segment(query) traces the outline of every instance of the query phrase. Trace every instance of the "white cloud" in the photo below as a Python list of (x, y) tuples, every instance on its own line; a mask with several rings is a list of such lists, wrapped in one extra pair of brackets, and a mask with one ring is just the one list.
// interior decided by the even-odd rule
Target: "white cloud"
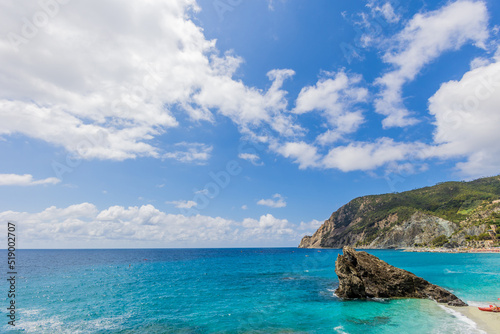
[[(366, 6), (371, 9), (371, 14), (374, 16), (378, 15), (382, 15), (388, 22), (393, 23), (397, 22), (401, 19), (399, 15), (397, 15), (395, 10), (390, 1), (378, 0), (368, 0)], [(395, 4), (398, 5), (397, 1)]]
[(280, 219), (276, 218), (270, 214), (261, 216), (259, 220), (249, 218), (243, 219), (242, 225), (245, 229), (243, 234), (246, 238), (250, 238), (258, 240), (265, 239), (269, 240), (271, 236), (283, 236), (296, 237), (297, 234), (292, 225), (285, 219)]
[(169, 201), (165, 203), (169, 204), (173, 204), (176, 208), (185, 209), (190, 209), (197, 206), (197, 203), (194, 201), (187, 201), (183, 200), (185, 201)]
[(399, 22), (400, 18), (401, 17), (397, 14), (396, 14), (390, 2), (386, 2), (384, 5), (375, 7), (372, 9), (376, 12), (380, 12), (386, 21), (390, 23), (395, 23)]
[(183, 149), (172, 152), (168, 152), (163, 154), (162, 158), (174, 159), (181, 162), (186, 163), (192, 163), (203, 164), (210, 158), (210, 154), (214, 147), (205, 144), (199, 143), (187, 143), (183, 142), (175, 144), (175, 147)]
[(393, 161), (398, 161), (416, 158), (420, 158), (420, 153), (426, 146), (419, 143), (401, 143), (395, 142), (390, 138), (381, 138), (374, 142), (353, 142), (346, 146), (341, 146), (333, 148), (329, 152), (324, 158), (322, 163), (325, 168), (335, 168), (345, 172), (360, 170), (366, 171), (375, 169)]
[(492, 62), (488, 59), (481, 57), (476, 57), (478, 58), (474, 58), (470, 63), (470, 68), (471, 70), (488, 65)]
[(272, 83), (267, 91), (245, 86), (241, 81), (231, 78), (243, 60), (229, 52), (221, 55), (215, 45), (215, 40), (206, 40), (202, 29), (191, 20), (192, 14), (198, 10), (195, 0), (149, 1), (147, 6), (137, 2), (122, 3), (110, 0), (65, 3), (46, 26), (37, 30), (36, 35), (25, 39), (21, 36), (23, 17), (33, 18), (33, 13), (43, 12), (37, 2), (8, 2), (2, 7), (0, 32), (3, 36), (17, 34), (21, 43), (11, 43), (5, 39), (0, 40), (0, 136), (19, 134), (42, 140), (76, 153), (85, 159), (108, 159), (121, 160), (144, 156), (160, 158), (165, 154), (153, 139), (171, 128), (180, 125), (170, 110), (183, 111), (195, 122), (205, 121), (214, 122), (213, 111), (228, 117), (245, 133), (251, 133), (264, 126), (283, 135), (292, 135), (301, 131), (292, 118), (283, 114), (287, 104), (282, 86), (284, 80), (294, 74), (292, 70), (272, 70), (267, 74)]
[(451, 81), (444, 83), (436, 93), (429, 100), (429, 111), (435, 118), (436, 129), (434, 135), (435, 147), (427, 153), (431, 156), (435, 156), (443, 158), (466, 158), (465, 162), (458, 163), (457, 167), (464, 176), (475, 177), (499, 174), (500, 166), (500, 133), (499, 129), (500, 121), (500, 59), (496, 58), (495, 62), (474, 68), (468, 72), (458, 81)]
[(382, 167), (386, 167), (389, 172), (396, 170), (404, 170), (406, 174), (411, 167), (413, 171), (418, 168), (421, 172), (428, 167), (423, 161), (428, 158), (437, 156), (434, 151), (436, 147), (418, 142), (408, 143), (395, 141), (391, 138), (385, 137), (381, 137), (372, 142), (353, 141), (346, 145), (337, 146), (331, 149), (324, 154), (320, 154), (315, 146), (303, 142), (297, 143), (287, 143), (281, 146), (272, 146), (275, 151), (286, 157), (295, 158), (294, 162), (299, 164), (300, 169), (312, 168), (327, 169), (337, 169), (344, 172), (359, 171), (370, 171)]
[(451, 159), (459, 159), (456, 167), (463, 177), (472, 178), (498, 174), (500, 163), (500, 132), (497, 127), (500, 122), (500, 93), (500, 54), (498, 51), (492, 59), (481, 58), (474, 61), (470, 71), (466, 73), (459, 81), (451, 81), (444, 83), (436, 93), (429, 100), (429, 111), (435, 118), (435, 130), (433, 134), (434, 143), (428, 144), (417, 142), (398, 142), (391, 138), (383, 137), (371, 142), (354, 141), (346, 145), (333, 147), (325, 154), (312, 144), (301, 142), (291, 142), (271, 145), (272, 150), (288, 158), (292, 158), (303, 169), (311, 167), (325, 169), (337, 169), (344, 172), (357, 171), (370, 171), (382, 167), (386, 168), (386, 173), (394, 173), (407, 175), (427, 170), (428, 165), (425, 161), (432, 158)]
[(481, 1), (474, 1), (460, 0), (447, 5), (435, 11), (417, 14), (409, 21), (404, 29), (390, 41), (393, 47), (386, 52), (383, 59), (387, 63), (393, 65), (395, 69), (385, 74), (375, 81), (382, 87), (382, 92), (375, 102), (376, 111), (381, 114), (387, 116), (383, 121), (384, 127), (403, 126), (414, 124), (417, 120), (411, 117), (410, 112), (405, 108), (402, 95), (402, 90), (405, 83), (412, 81), (424, 66), (432, 61), (446, 51), (458, 49), (468, 42), (483, 48), (488, 37), (488, 15), (485, 3)]
[(242, 205), (241, 208), (243, 210), (247, 210), (248, 208), (248, 206), (246, 205)]
[(287, 204), (285, 200), (282, 195), (278, 194), (276, 194), (272, 196), (272, 199), (262, 199), (257, 202), (258, 205), (269, 206), (267, 207), (275, 208), (279, 208), (286, 207)]
[(241, 153), (237, 156), (241, 159), (246, 160), (252, 163), (253, 165), (258, 166), (262, 166), (263, 164), (263, 162), (258, 162), (260, 161), (260, 157), (256, 154), (248, 153)]
[(311, 145), (304, 142), (288, 142), (282, 145), (275, 144), (271, 145), (271, 149), (276, 152), (280, 154), (286, 158), (290, 158), (294, 159), (294, 162), (299, 164), (299, 169), (305, 169), (309, 167), (318, 167), (318, 160), (322, 157), (318, 154), (316, 146)]
[(30, 186), (39, 185), (56, 184), (62, 181), (56, 177), (51, 177), (44, 179), (38, 180), (34, 180), (32, 174), (25, 174), (21, 175), (17, 174), (0, 174), (0, 186)]
[(301, 114), (316, 110), (321, 112), (327, 120), (329, 125), (332, 129), (318, 138), (320, 144), (329, 144), (341, 138), (343, 134), (355, 132), (364, 120), (361, 110), (356, 105), (367, 100), (368, 92), (366, 88), (358, 87), (362, 77), (358, 75), (349, 76), (342, 71), (337, 73), (327, 73), (331, 78), (324, 78), (319, 80), (315, 86), (310, 86), (302, 88), (296, 101), (296, 107), (291, 111), (296, 114)]
[(59, 248), (98, 247), (130, 247), (131, 243), (135, 247), (171, 247), (213, 245), (255, 245), (260, 240), (265, 240), (268, 245), (296, 245), (304, 233), (298, 231), (296, 225), (290, 223), (285, 219), (278, 219), (269, 214), (261, 216), (259, 219), (247, 218), (240, 222), (223, 218), (198, 215), (189, 217), (179, 214), (168, 214), (157, 209), (151, 205), (134, 206), (130, 207), (115, 206), (99, 211), (94, 204), (83, 203), (63, 208), (50, 207), (38, 213), (8, 211), (0, 212), (0, 220), (5, 221), (17, 221), (19, 231), (23, 236), (23, 247)]

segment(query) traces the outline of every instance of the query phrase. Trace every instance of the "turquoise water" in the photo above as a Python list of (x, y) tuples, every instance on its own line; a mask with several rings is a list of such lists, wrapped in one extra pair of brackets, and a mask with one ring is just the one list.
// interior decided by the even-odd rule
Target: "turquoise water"
[[(45, 333), (480, 333), (473, 324), (431, 301), (417, 300), (341, 301), (332, 293), (339, 283), (334, 271), (334, 262), (340, 250), (315, 250), (289, 248), (285, 249), (203, 249), (125, 250), (18, 250), (17, 313), (18, 318), (15, 330), (11, 330), (4, 314), (0, 330), (4, 332)], [(452, 291), (461, 298), (473, 304), (495, 301), (500, 295), (500, 254), (464, 254), (408, 253), (393, 251), (375, 250), (369, 252), (394, 265), (410, 271)], [(7, 291), (6, 283), (2, 281), (1, 290)], [(2, 293), (5, 297), (2, 302), (7, 305), (6, 293)]]

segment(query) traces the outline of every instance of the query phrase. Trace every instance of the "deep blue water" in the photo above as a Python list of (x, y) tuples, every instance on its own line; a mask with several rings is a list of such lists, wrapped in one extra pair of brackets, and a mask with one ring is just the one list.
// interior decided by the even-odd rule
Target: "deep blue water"
[[(6, 308), (8, 303), (6, 282), (2, 279), (3, 313), (0, 332), (46, 333), (480, 333), (475, 327), (431, 301), (419, 300), (341, 301), (332, 293), (339, 284), (333, 268), (339, 250), (285, 249), (158, 249), (150, 250), (18, 250), (17, 311), (16, 330), (7, 325)], [(495, 301), (500, 295), (500, 254), (464, 254), (408, 253), (397, 251), (374, 250), (369, 252), (393, 265), (410, 271), (453, 292), (461, 298), (473, 304)], [(6, 272), (6, 252), (1, 252), (3, 266), (2, 273)]]

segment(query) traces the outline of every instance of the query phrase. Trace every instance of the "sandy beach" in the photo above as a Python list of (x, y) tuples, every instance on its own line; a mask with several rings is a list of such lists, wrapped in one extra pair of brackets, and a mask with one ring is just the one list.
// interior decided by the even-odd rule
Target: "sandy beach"
[(462, 314), (476, 323), (479, 329), (483, 330), (489, 334), (500, 334), (500, 313), (497, 313), (480, 311), (477, 306), (457, 307), (445, 306), (451, 309)]

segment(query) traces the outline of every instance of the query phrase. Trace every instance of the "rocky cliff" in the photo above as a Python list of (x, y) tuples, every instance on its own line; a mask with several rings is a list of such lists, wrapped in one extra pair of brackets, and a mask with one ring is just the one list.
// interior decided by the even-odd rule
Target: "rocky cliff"
[(500, 225), (500, 175), (468, 182), (449, 182), (401, 193), (358, 197), (340, 208), (311, 236), (305, 236), (300, 243), (299, 248), (340, 248), (346, 245), (362, 248), (402, 248), (420, 246), (470, 246), (493, 245), (498, 243), (495, 227)]
[(364, 252), (357, 252), (352, 248), (347, 246), (343, 248), (343, 255), (339, 255), (335, 264), (335, 271), (339, 278), (339, 287), (335, 292), (338, 297), (347, 299), (386, 298), (415, 298), (432, 299), (440, 303), (446, 303), (453, 306), (467, 306), (467, 304), (450, 292), (423, 279), (405, 270), (390, 265), (374, 256)]

